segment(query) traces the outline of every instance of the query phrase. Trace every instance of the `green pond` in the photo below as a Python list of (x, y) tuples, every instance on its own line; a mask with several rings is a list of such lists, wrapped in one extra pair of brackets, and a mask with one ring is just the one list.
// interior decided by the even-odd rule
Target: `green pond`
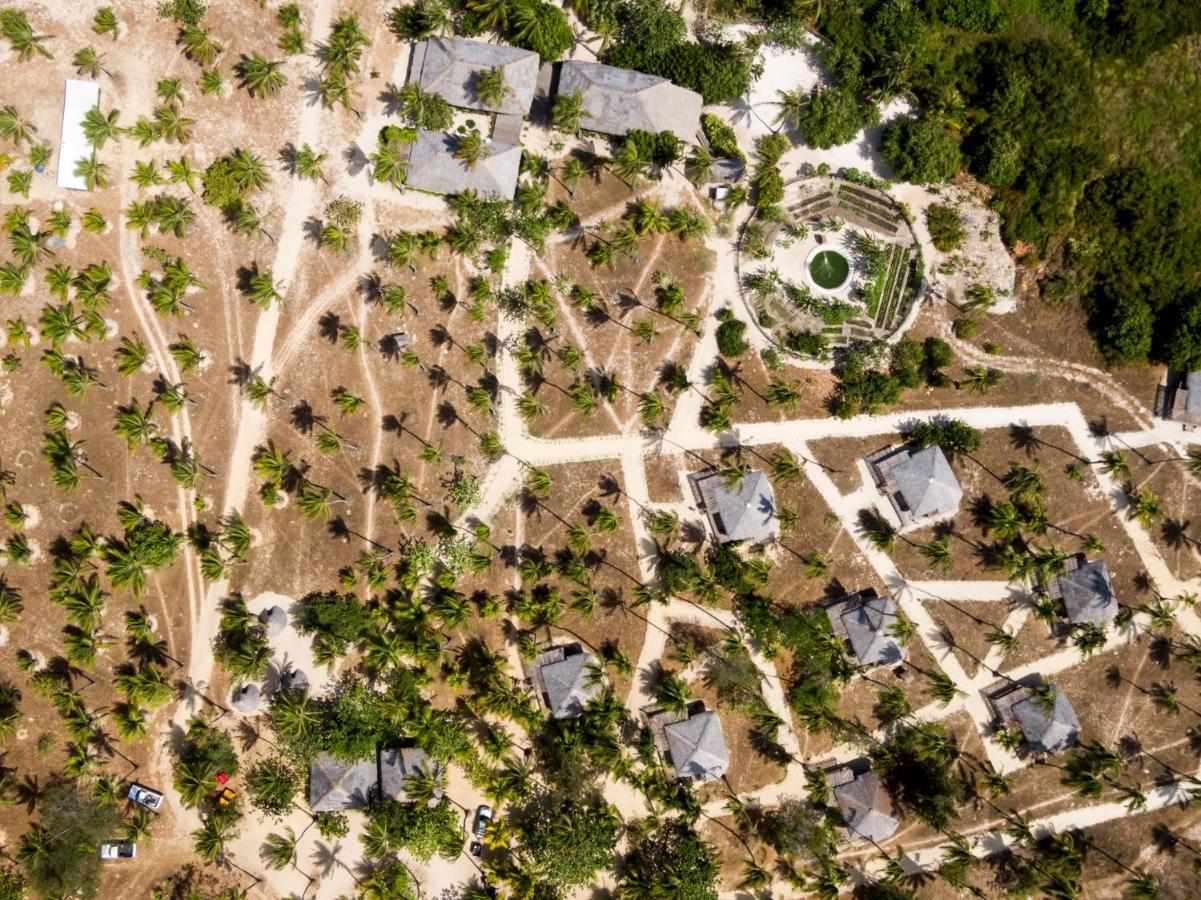
[(849, 272), (849, 261), (838, 251), (826, 249), (815, 255), (809, 262), (809, 273), (815, 284), (824, 289), (829, 290), (841, 287), (847, 279)]

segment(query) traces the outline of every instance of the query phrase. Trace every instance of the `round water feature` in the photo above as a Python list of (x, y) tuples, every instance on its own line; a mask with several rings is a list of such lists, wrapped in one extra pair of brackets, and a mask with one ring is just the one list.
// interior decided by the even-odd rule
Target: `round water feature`
[(819, 246), (809, 256), (806, 261), (806, 272), (811, 283), (822, 291), (832, 293), (839, 291), (847, 285), (851, 278), (852, 268), (850, 261), (842, 252), (831, 248)]

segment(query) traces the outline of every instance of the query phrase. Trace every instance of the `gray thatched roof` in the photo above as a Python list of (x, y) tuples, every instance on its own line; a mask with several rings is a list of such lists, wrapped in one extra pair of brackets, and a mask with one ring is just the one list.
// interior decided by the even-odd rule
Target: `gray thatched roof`
[(1048, 753), (1057, 753), (1073, 745), (1076, 741), (1080, 726), (1073, 709), (1059, 683), (1053, 683), (1049, 686), (1055, 691), (1054, 705), (1050, 713), (1040, 706), (1033, 696), (1028, 696), (1014, 703), (1011, 710), (1013, 716), (1017, 719), (1027, 743), (1037, 752)]
[(326, 753), (321, 753), (311, 762), (309, 780), (309, 804), (312, 811), (316, 812), (363, 808), (367, 804), (370, 791), (377, 783), (378, 774), (376, 760), (362, 760), (352, 763), (336, 760)]
[(1184, 399), (1184, 412), (1192, 416), (1201, 416), (1201, 371), (1194, 371), (1186, 375), (1184, 387), (1187, 393)]
[(579, 90), (583, 100), (580, 127), (584, 130), (622, 136), (635, 129), (652, 132), (669, 131), (688, 144), (696, 143), (703, 100), (696, 92), (675, 85), (664, 78), (593, 62), (571, 60), (561, 63), (557, 91), (558, 95), (569, 95)]
[(266, 627), (266, 631), (269, 636), (274, 636), (279, 634), (283, 631), (287, 624), (287, 614), (281, 606), (276, 605), (260, 612), (258, 618)]
[(827, 612), (834, 632), (846, 639), (859, 663), (864, 666), (890, 665), (901, 661), (904, 657), (904, 649), (892, 631), (899, 618), (894, 601), (889, 595), (879, 596), (873, 588), (850, 595), (827, 606)]
[(672, 761), (679, 776), (701, 781), (718, 778), (725, 774), (729, 764), (729, 756), (718, 716), (711, 711), (704, 711), (692, 716), (688, 719), (665, 726), (664, 731)]
[(1066, 574), (1058, 576), (1058, 583), (1068, 620), (1073, 624), (1092, 624), (1104, 626), (1113, 621), (1118, 611), (1118, 603), (1106, 563), (1102, 559), (1084, 563)]
[(234, 708), (240, 712), (245, 713), (252, 713), (258, 708), (260, 701), (260, 690), (258, 686), (253, 684), (246, 684), (233, 693), (231, 702)]
[(522, 151), (519, 145), (492, 142), (491, 153), (478, 161), (474, 169), (470, 169), (464, 162), (455, 158), (456, 138), (452, 135), (440, 132), (422, 130), (418, 132), (415, 142), (411, 145), (406, 183), (410, 187), (442, 194), (455, 194), (471, 188), (481, 195), (509, 200), (513, 198), (517, 184)]
[[(533, 99), (540, 66), (538, 54), (512, 46), (452, 37), (432, 37), (415, 45), (410, 79), (420, 83), (425, 90), (439, 94), (454, 107), (526, 116), (529, 112)], [(485, 105), (477, 95), (476, 86), (479, 75), (496, 68), (502, 69), (509, 92), (499, 106)]]
[(281, 687), (285, 690), (299, 690), (308, 687), (310, 683), (308, 677), (303, 671), (293, 668), (289, 668), (281, 674), (280, 681)]
[(575, 653), (542, 666), (540, 670), (551, 715), (559, 719), (581, 715), (587, 702), (602, 692), (599, 682), (589, 683), (588, 666), (597, 661), (590, 653)]
[(763, 472), (754, 469), (734, 488), (728, 487), (722, 477), (716, 474), (699, 478), (696, 483), (721, 542), (748, 540), (756, 543), (775, 539), (779, 533), (779, 520), (771, 483)]
[(949, 516), (956, 512), (962, 499), (963, 492), (941, 448), (932, 446), (915, 450), (905, 459), (891, 467), (891, 474), (912, 518), (918, 520), (936, 516)]
[(423, 749), (415, 747), (382, 749), (379, 754), (379, 781), (381, 793), (385, 796), (401, 800), (405, 799), (405, 781), (420, 768), (430, 770), (434, 764)]
[(885, 840), (895, 832), (900, 821), (881, 808), (882, 787), (878, 774), (869, 770), (848, 781), (834, 786), (832, 790), (835, 800), (841, 811), (848, 830), (857, 838), (878, 842)]

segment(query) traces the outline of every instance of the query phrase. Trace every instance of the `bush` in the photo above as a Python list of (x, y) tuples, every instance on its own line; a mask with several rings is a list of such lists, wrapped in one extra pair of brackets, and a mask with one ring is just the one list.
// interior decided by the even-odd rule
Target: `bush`
[(622, 6), (617, 14), (622, 27), (622, 39), (608, 54), (605, 61), (616, 66), (633, 69), (667, 78), (677, 84), (701, 93), (706, 104), (729, 102), (746, 92), (750, 82), (750, 60), (739, 47), (717, 43), (695, 43), (686, 41), (687, 27), (681, 15), (662, 0), (634, 0)]
[(715, 115), (706, 112), (702, 117), (702, 127), (704, 135), (709, 144), (713, 156), (719, 158), (729, 158), (745, 161), (745, 155), (738, 146), (735, 129)]
[(976, 336), (979, 330), (979, 324), (976, 320), (971, 318), (962, 317), (954, 320), (952, 326), (952, 330), (955, 336), (962, 340), (970, 340)]
[(557, 889), (556, 895), (570, 893), (572, 888), (592, 882), (597, 872), (612, 869), (620, 819), (598, 794), (582, 797), (576, 791), (559, 789), (540, 793), (514, 813), (523, 851), (533, 859), (542, 880)]
[[(97, 846), (118, 833), (120, 817), (114, 804), (98, 800), (75, 785), (61, 784), (48, 789), (41, 804), (41, 821), (21, 842), (20, 856), (27, 879), (36, 892), (45, 897), (65, 897), (77, 892), (87, 897), (95, 896), (101, 867)], [(27, 853), (26, 847), (40, 847), (38, 852)]]
[(716, 336), (719, 353), (728, 359), (734, 359), (743, 355), (749, 350), (750, 346), (745, 337), (746, 323), (735, 317), (731, 310), (725, 308), (718, 312), (717, 317), (721, 323), (717, 329)]
[(252, 805), (257, 809), (276, 818), (286, 816), (292, 810), (294, 798), (301, 786), (301, 779), (298, 773), (278, 757), (261, 761), (247, 773), (247, 784), (250, 792)]
[(981, 442), (981, 433), (961, 420), (950, 419), (943, 421), (924, 421), (917, 423), (906, 437), (920, 447), (937, 446), (948, 452), (966, 454), (974, 452), (979, 449)]
[(709, 562), (714, 578), (721, 586), (734, 595), (752, 594), (765, 585), (767, 577), (765, 570), (752, 566), (745, 562), (730, 544), (721, 544), (712, 552)]
[(955, 774), (953, 764), (959, 753), (955, 739), (941, 723), (925, 723), (904, 729), (888, 745), (873, 753), (877, 769), (881, 772), (894, 801), (898, 807), (915, 815), (932, 828), (943, 829), (958, 815), (958, 808), (965, 798), (965, 785)]
[(634, 843), (625, 861), (623, 878), (642, 883), (671, 883), (673, 890), (671, 895), (692, 900), (717, 900), (716, 882), (719, 868), (714, 852), (688, 824), (678, 819), (667, 819), (661, 826)]
[(924, 114), (919, 117), (903, 117), (888, 125), (883, 134), (880, 153), (892, 165), (897, 178), (915, 184), (940, 183), (950, 181), (960, 169), (962, 162), (958, 139), (950, 132), (939, 118), (929, 114)]
[(680, 552), (664, 552), (658, 556), (658, 574), (664, 590), (672, 594), (683, 594), (689, 592), (703, 575), (700, 565), (693, 556)]
[(541, 0), (510, 0), (508, 14), (510, 28), (508, 37), (516, 45), (537, 53), (544, 62), (558, 60), (570, 49), (574, 41), (574, 34), (563, 10)]
[(961, 248), (966, 240), (967, 234), (962, 215), (957, 207), (947, 204), (931, 204), (926, 211), (926, 222), (934, 247), (943, 253), (950, 253)]
[(831, 87), (815, 95), (804, 112), (799, 123), (801, 136), (808, 146), (819, 149), (827, 149), (850, 142), (865, 128), (875, 126), (879, 120), (878, 111), (874, 105), (861, 102), (856, 92), (848, 87)]
[(373, 804), (368, 811), (369, 823), (386, 835), (385, 843), (390, 850), (406, 850), (422, 862), (427, 862), (436, 854), (448, 859), (456, 859), (462, 852), (462, 823), (459, 813), (445, 800), (433, 807), (422, 805), (404, 805), (389, 798)]
[(625, 143), (633, 145), (640, 159), (647, 161), (660, 168), (665, 168), (678, 160), (682, 156), (683, 144), (674, 133), (667, 131), (654, 133), (636, 129), (629, 132), (624, 139)]
[(823, 334), (805, 331), (791, 330), (784, 336), (784, 345), (791, 351), (800, 355), (816, 359), (824, 357), (828, 349), (828, 341)]
[(368, 614), (356, 595), (332, 591), (323, 593), (313, 592), (301, 599), (301, 611), (296, 620), (297, 630), (304, 634), (315, 634), (324, 645), (338, 656), (344, 655), (351, 644), (359, 638), (368, 622)]
[(314, 817), (314, 823), (321, 837), (328, 841), (347, 836), (350, 830), (348, 817), (344, 813), (336, 812), (319, 812)]

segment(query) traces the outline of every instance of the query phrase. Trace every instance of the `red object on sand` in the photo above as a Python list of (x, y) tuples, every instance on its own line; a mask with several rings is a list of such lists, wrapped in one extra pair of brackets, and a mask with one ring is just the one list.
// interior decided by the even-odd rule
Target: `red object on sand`
[(224, 773), (219, 773), (216, 779), (219, 785), (223, 785), (227, 783), (229, 779), (228, 774)]

